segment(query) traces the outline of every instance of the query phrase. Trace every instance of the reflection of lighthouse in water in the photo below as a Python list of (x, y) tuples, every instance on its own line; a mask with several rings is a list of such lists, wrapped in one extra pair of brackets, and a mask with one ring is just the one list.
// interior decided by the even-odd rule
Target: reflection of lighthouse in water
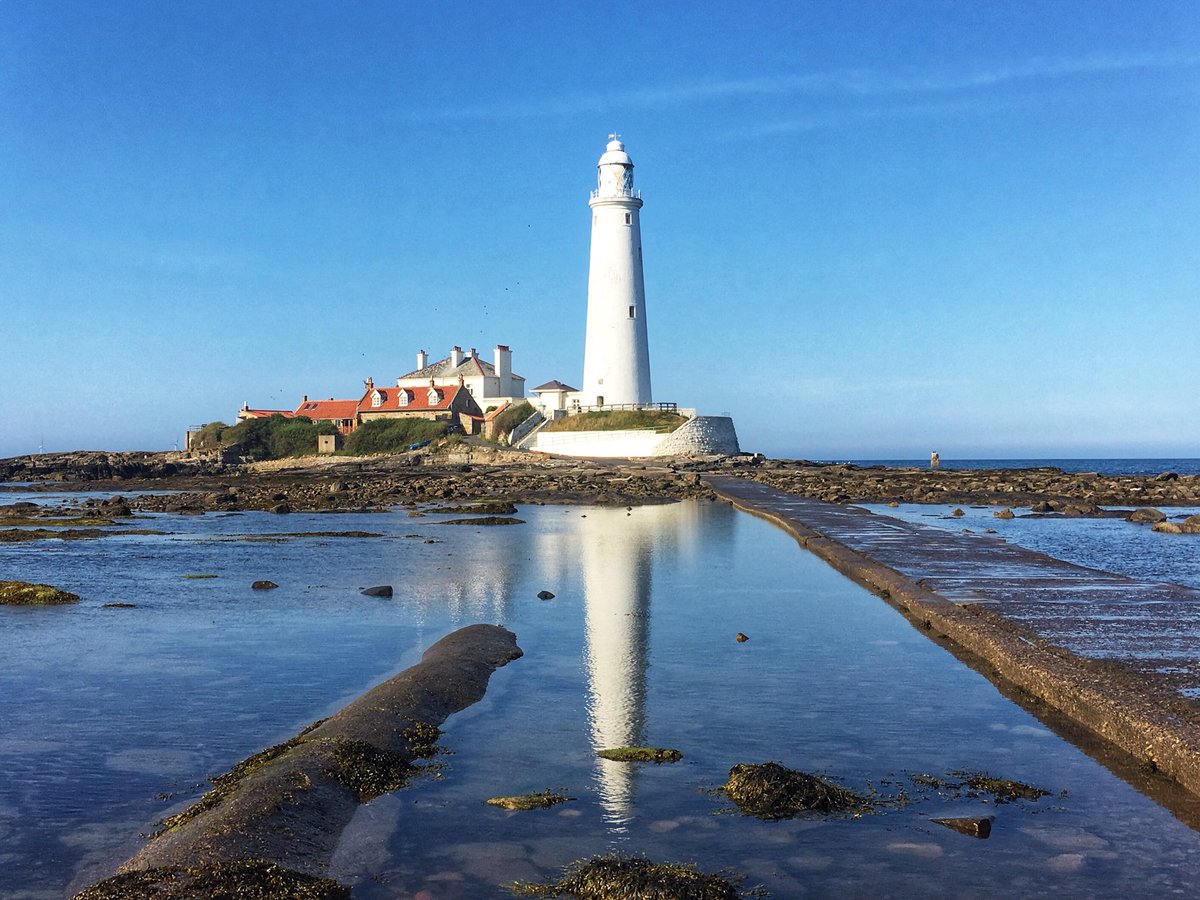
[[(645, 744), (648, 738), (646, 709), (652, 567), (656, 553), (679, 550), (679, 538), (689, 525), (695, 528), (694, 511), (684, 504), (641, 507), (628, 517), (624, 510), (593, 509), (581, 530), (579, 553), (586, 607), (586, 662), (588, 681), (588, 717), (594, 750)], [(610, 820), (618, 824), (631, 817), (638, 767), (634, 764), (597, 759), (596, 775), (601, 803)]]

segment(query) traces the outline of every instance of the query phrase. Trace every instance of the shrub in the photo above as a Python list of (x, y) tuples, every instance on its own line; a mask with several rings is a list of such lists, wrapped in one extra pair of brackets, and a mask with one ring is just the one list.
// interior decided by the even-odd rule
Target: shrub
[(496, 437), (499, 438), (510, 433), (534, 413), (532, 405), (528, 401), (524, 401), (506, 408), (496, 419)]
[(393, 419), (376, 419), (366, 422), (348, 436), (345, 443), (344, 452), (351, 455), (364, 455), (380, 453), (392, 453), (405, 451), (413, 444), (436, 439), (445, 433), (450, 423), (413, 417)]
[(204, 425), (192, 440), (192, 449), (209, 450), (216, 449), (222, 446), (221, 436), (223, 432), (229, 430), (229, 426), (225, 422), (216, 421)]

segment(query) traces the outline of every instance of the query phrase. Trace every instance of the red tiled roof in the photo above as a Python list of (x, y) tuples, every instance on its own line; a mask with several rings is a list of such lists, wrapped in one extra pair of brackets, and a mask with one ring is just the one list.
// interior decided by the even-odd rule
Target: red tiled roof
[[(375, 387), (367, 390), (357, 405), (357, 410), (364, 413), (386, 411), (432, 411), (448, 409), (461, 387), (456, 386), (439, 386), (435, 389), (439, 399), (429, 402), (430, 386), (408, 388), (390, 387)], [(378, 406), (373, 404), (373, 396), (377, 392), (382, 400)], [(407, 403), (401, 405), (398, 398), (401, 393), (407, 394)]]
[(498, 406), (490, 411), (485, 413), (483, 417), (485, 421), (490, 421), (502, 413), (512, 405), (510, 401), (506, 400)]
[(295, 414), (289, 410), (248, 409), (244, 408), (239, 411), (239, 418), (268, 418), (274, 415), (280, 415), (286, 418), (292, 418)]
[(306, 416), (314, 421), (323, 420), (339, 420), (356, 418), (359, 403), (355, 400), (331, 400), (313, 400), (302, 402), (295, 412), (294, 416)]

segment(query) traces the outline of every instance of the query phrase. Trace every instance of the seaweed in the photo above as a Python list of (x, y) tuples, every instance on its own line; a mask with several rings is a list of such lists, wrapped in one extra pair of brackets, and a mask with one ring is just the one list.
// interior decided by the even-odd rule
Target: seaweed
[(403, 755), (376, 746), (366, 741), (343, 738), (334, 738), (332, 755), (333, 766), (329, 771), (330, 776), (354, 793), (360, 803), (365, 803), (374, 798), (396, 790), (406, 785), (409, 779), (417, 770)]
[(719, 875), (700, 872), (692, 865), (656, 863), (642, 857), (632, 857), (614, 853), (577, 862), (569, 866), (560, 880), (546, 884), (515, 882), (508, 887), (514, 895), (542, 898), (569, 896), (584, 900), (700, 900), (737, 900), (741, 895), (734, 883)]
[(1048, 790), (1017, 781), (993, 777), (986, 773), (975, 773), (963, 771), (952, 772), (954, 776), (964, 779), (962, 784), (973, 792), (990, 794), (996, 803), (1007, 803), (1017, 799), (1036, 800), (1049, 794)]
[(244, 859), (191, 866), (170, 866), (123, 873), (98, 883), (75, 895), (74, 900), (348, 900), (351, 896), (351, 888), (330, 879), (302, 873), (265, 860)]
[(500, 796), (489, 798), (486, 802), (491, 805), (514, 811), (526, 811), (536, 809), (548, 808), (575, 799), (548, 789), (540, 792), (534, 792), (522, 795)]
[(737, 805), (741, 813), (767, 820), (779, 820), (807, 812), (827, 814), (834, 813), (851, 813), (857, 816), (874, 809), (871, 801), (822, 778), (787, 768), (775, 762), (760, 764), (738, 764), (730, 770), (729, 780), (718, 790)]
[(627, 746), (615, 748), (599, 750), (596, 755), (604, 759), (621, 762), (632, 761), (638, 761), (658, 763), (672, 763), (682, 759), (682, 753), (676, 749), (649, 747)]

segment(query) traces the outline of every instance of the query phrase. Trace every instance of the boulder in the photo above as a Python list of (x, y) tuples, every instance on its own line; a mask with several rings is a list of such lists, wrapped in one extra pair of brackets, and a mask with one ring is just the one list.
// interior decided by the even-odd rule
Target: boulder
[(391, 598), (394, 592), (392, 586), (388, 585), (376, 586), (363, 589), (359, 592), (365, 596), (374, 597)]
[(271, 590), (279, 587), (278, 583), (268, 580), (257, 580), (252, 583), (251, 588), (254, 590)]
[(550, 600), (555, 598), (555, 594), (547, 590), (538, 591), (537, 598), (541, 600)]
[(994, 512), (993, 514), (995, 518), (1000, 519), (1007, 520), (1015, 518), (1015, 515), (1010, 507), (1002, 510)]
[(1165, 521), (1167, 518), (1166, 514), (1157, 509), (1149, 507), (1145, 507), (1134, 510), (1126, 517), (1127, 521), (1135, 523), (1156, 523)]

